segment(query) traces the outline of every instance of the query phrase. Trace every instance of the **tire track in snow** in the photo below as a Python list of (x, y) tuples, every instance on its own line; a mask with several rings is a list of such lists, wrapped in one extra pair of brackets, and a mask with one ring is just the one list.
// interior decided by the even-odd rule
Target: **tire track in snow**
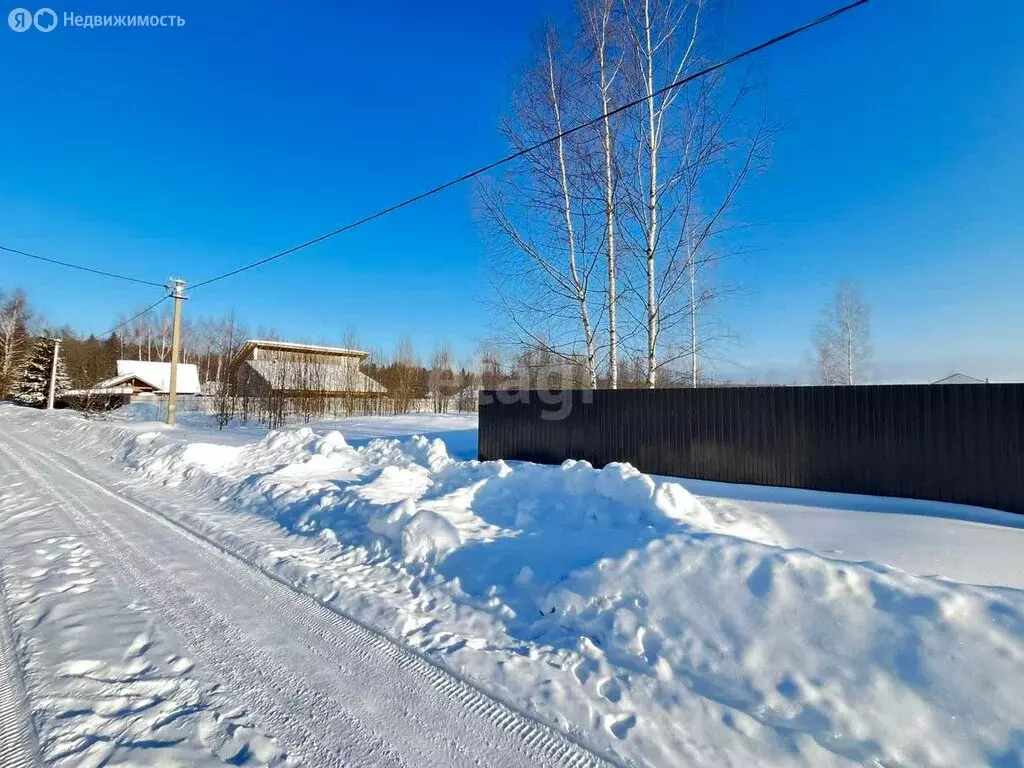
[[(287, 662), (271, 652), (263, 652), (253, 642), (237, 642), (246, 636), (198, 599), (192, 590), (147, 554), (142, 568), (129, 555), (140, 556), (139, 546), (94, 514), (89, 514), (77, 497), (66, 495), (59, 487), (0, 443), (2, 452), (54, 499), (73, 525), (133, 588), (136, 595), (152, 606), (194, 659), (200, 662), (224, 687), (256, 715), (272, 736), (287, 742), (291, 755), (302, 755), (310, 766), (380, 765), (406, 768), (382, 738), (348, 715), (343, 703), (326, 697), (296, 678), (278, 675), (272, 677), (265, 670), (283, 669)], [(30, 447), (12, 439), (19, 447), (39, 458), (42, 463), (61, 469)], [(329, 731), (336, 740), (334, 744), (327, 743), (323, 731)]]
[(5, 593), (2, 561), (0, 563), (0, 765), (4, 768), (26, 768), (39, 765), (38, 740), (29, 712), (28, 701), (14, 639), (12, 622)]
[[(195, 550), (197, 544), (212, 556), (202, 562), (217, 572), (222, 582), (243, 588), (257, 604), (266, 600), (270, 591), (284, 603), (279, 609), (291, 624), (315, 640), (305, 649), (318, 657), (319, 664), (338, 665), (337, 654), (323, 652), (343, 644), (345, 653), (367, 669), (394, 667), (394, 672), (409, 676), (411, 683), (425, 682), (429, 692), (455, 705), (444, 709), (453, 722), (447, 739), (436, 733), (438, 722), (426, 723), (412, 706), (402, 712), (421, 734), (441, 736), (432, 746), (444, 752), (444, 765), (477, 765), (500, 752), (510, 752), (500, 762), (528, 766), (583, 766), (607, 764), (614, 761), (605, 760), (557, 730), (487, 695), (474, 685), (301, 590), (275, 574), (267, 571), (157, 510), (133, 502), (16, 440), (12, 440), (43, 463), (64, 473), (128, 509), (136, 519), (140, 514), (168, 529)], [(178, 581), (162, 562), (141, 551), (120, 527), (91, 512), (88, 521), (81, 519), (83, 510), (67, 511), (103, 538), (115, 537), (122, 542), (121, 553), (126, 546), (149, 560), (141, 570), (133, 566), (133, 580), (149, 595), (160, 601), (167, 585), (145, 587), (155, 571), (163, 571), (163, 580), (174, 580), (178, 594), (191, 594), (191, 588)], [(226, 618), (213, 612), (199, 600), (192, 599), (192, 612), (203, 617), (200, 627), (225, 626)], [(373, 764), (381, 764), (389, 750), (374, 734), (368, 738), (380, 752), (374, 753)], [(267, 668), (257, 648), (237, 648), (259, 667)], [(461, 740), (471, 734), (477, 748), (468, 750)], [(346, 724), (367, 736), (359, 721)], [(191, 634), (188, 647), (204, 639)], [(309, 747), (313, 733), (298, 745)], [(173, 627), (179, 623), (180, 612), (174, 611)], [(416, 765), (430, 764), (421, 754)], [(109, 533), (98, 532), (93, 522), (104, 527)], [(64, 497), (62, 506), (78, 506)], [(332, 701), (323, 703), (342, 708), (342, 702)], [(304, 695), (317, 697), (315, 691), (306, 690)], [(54, 487), (54, 496), (63, 495)], [(480, 729), (481, 722), (491, 727)]]

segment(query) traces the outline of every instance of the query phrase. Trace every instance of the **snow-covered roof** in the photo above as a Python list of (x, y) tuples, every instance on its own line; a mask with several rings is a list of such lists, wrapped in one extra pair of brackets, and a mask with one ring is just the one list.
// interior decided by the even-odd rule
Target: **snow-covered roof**
[(245, 342), (242, 349), (242, 353), (251, 347), (272, 348), (301, 352), (305, 351), (343, 356), (356, 356), (362, 358), (368, 357), (369, 352), (347, 348), (308, 344), (304, 343), (251, 339)]
[(130, 373), (117, 375), (99, 382), (94, 385), (93, 389), (109, 389), (118, 387), (128, 381), (135, 379), (151, 387), (155, 390), (159, 388), (157, 383), (147, 380), (138, 374)]
[(954, 373), (946, 377), (937, 381), (932, 383), (944, 385), (951, 384), (983, 384), (988, 382), (960, 373)]
[[(170, 383), (170, 362), (137, 361), (133, 360), (118, 360), (116, 363), (118, 376), (113, 380), (108, 380), (112, 386), (118, 384), (117, 377), (122, 381), (128, 378), (135, 377), (153, 386), (157, 392), (163, 393), (169, 391)], [(197, 365), (179, 363), (177, 367), (177, 394), (197, 394), (201, 391)]]
[(368, 393), (386, 393), (386, 388), (358, 369), (358, 366), (354, 359), (348, 364), (334, 364), (307, 362), (271, 360), (245, 361), (247, 365), (271, 388), (276, 390)]

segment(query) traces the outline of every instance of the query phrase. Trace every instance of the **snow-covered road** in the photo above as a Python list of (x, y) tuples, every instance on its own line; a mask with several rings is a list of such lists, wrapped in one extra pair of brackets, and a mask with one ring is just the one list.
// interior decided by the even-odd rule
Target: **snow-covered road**
[[(221, 547), (154, 507), (125, 497), (28, 432), (0, 432), (0, 518), (4, 600), (18, 630), (21, 651), (15, 660), (5, 612), (0, 624), (0, 765), (32, 765), (38, 751), (47, 763), (284, 764), (378, 766), (576, 766), (602, 764), (602, 760), (562, 734), (492, 698), (473, 686)], [(29, 720), (25, 689), (33, 700), (39, 734)]]

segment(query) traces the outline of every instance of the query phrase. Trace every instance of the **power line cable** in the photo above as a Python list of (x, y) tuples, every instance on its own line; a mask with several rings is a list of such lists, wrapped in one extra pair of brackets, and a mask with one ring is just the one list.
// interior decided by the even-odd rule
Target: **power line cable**
[(123, 275), (58, 260), (40, 256), (16, 249), (3, 246), (0, 246), (0, 251), (3, 251), (52, 264), (134, 283), (158, 287), (165, 287), (163, 284)]
[(131, 323), (154, 309), (169, 298), (171, 296), (165, 296), (145, 309), (128, 319), (115, 326), (101, 335), (101, 337), (108, 337), (121, 328)]
[(622, 112), (707, 75), (817, 26), (832, 20), (868, 2), (870, 0), (856, 0), (827, 14), (745, 50), (667, 85), (646, 96), (636, 99), (539, 142), (398, 203), (320, 236), (257, 261), (192, 285), (193, 290), (250, 270), (317, 244), (398, 210), (497, 168), (556, 141), (574, 134)]

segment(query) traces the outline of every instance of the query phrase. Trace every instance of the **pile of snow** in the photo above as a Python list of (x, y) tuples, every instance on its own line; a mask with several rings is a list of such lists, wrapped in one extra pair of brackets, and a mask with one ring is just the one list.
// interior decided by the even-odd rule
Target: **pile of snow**
[[(237, 444), (179, 439), (166, 430), (78, 424), (69, 417), (60, 426), (65, 442), (108, 454), (148, 479), (187, 491), (316, 543), (318, 548), (284, 553), (280, 544), (245, 545), (251, 557), (518, 705), (637, 765), (834, 765), (941, 766), (1024, 765), (1024, 591), (966, 586), (871, 563), (846, 562), (787, 547), (786, 537), (769, 519), (743, 506), (704, 504), (680, 483), (652, 478), (623, 463), (596, 469), (582, 461), (556, 466), (454, 460), (441, 440), (379, 438), (356, 446), (339, 432), (305, 428), (275, 432)], [(238, 526), (231, 532), (232, 547), (245, 538)]]
[(136, 433), (125, 441), (123, 461), (141, 473), (170, 486), (188, 485), (272, 518), (294, 532), (315, 533), (328, 528), (339, 540), (388, 549), (401, 560), (441, 563), (456, 550), (505, 538), (520, 540), (505, 547), (474, 548), (473, 559), (486, 566), (488, 578), (514, 577), (537, 552), (551, 549), (532, 572), (545, 571), (553, 580), (608, 553), (612, 540), (616, 547), (640, 545), (672, 531), (693, 530), (722, 533), (774, 544), (782, 543), (781, 534), (762, 517), (711, 511), (676, 482), (657, 482), (627, 464), (611, 464), (598, 471), (586, 462), (567, 462), (560, 467), (451, 460), (442, 441), (416, 436), (405, 439), (375, 439), (360, 447), (351, 447), (339, 431), (318, 432), (308, 427), (271, 433), (249, 445), (163, 441), (159, 432)]

